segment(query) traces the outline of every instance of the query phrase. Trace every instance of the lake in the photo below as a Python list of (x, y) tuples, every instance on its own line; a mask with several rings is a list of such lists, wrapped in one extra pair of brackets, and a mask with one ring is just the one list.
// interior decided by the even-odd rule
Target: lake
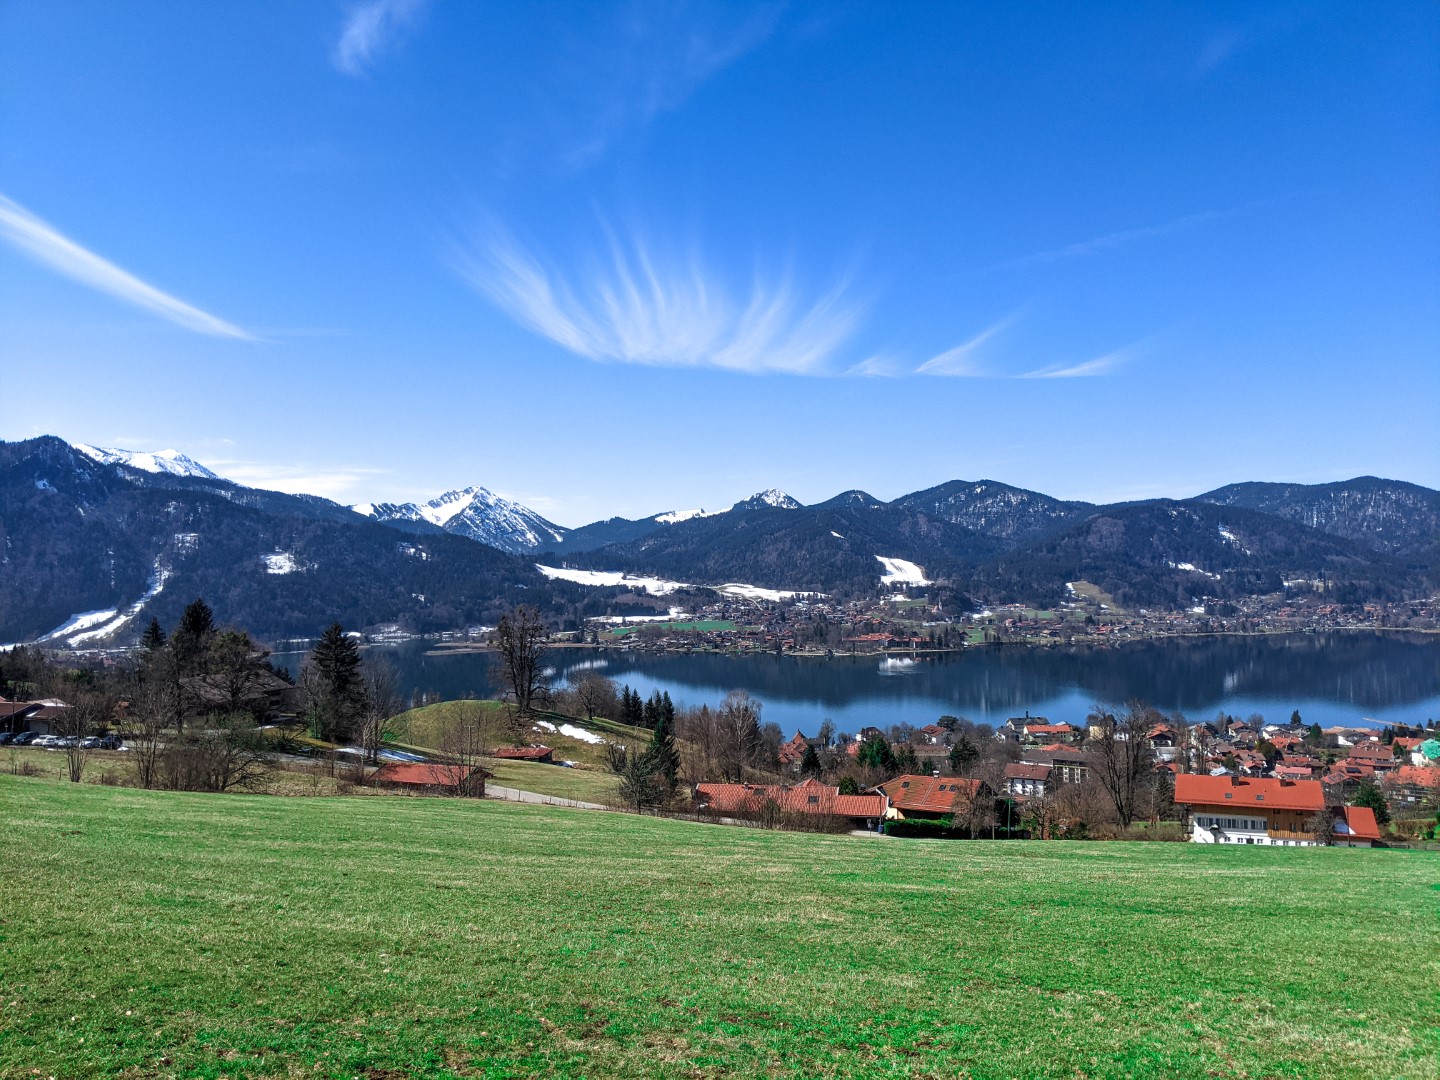
[[(596, 670), (641, 692), (666, 691), (679, 705), (717, 704), (730, 689), (744, 689), (763, 703), (763, 719), (813, 735), (827, 717), (843, 732), (906, 721), (919, 727), (947, 713), (994, 725), (1026, 712), (1055, 720), (1082, 721), (1091, 704), (1140, 698), (1165, 711), (1180, 710), (1193, 720), (1211, 719), (1218, 711), (1283, 721), (1297, 708), (1305, 721), (1326, 726), (1364, 722), (1418, 724), (1440, 716), (1440, 636), (1403, 633), (1341, 632), (1324, 634), (1174, 638), (1105, 646), (1045, 647), (1008, 646), (973, 648), (957, 654), (897, 660), (873, 656), (824, 659), (765, 655), (657, 654), (570, 647), (552, 649), (547, 658), (559, 683), (584, 670)], [(435, 642), (416, 641), (366, 650), (386, 656), (397, 666), (403, 694), (432, 693), (443, 699), (495, 696), (490, 654), (438, 651)], [(273, 658), (295, 672), (304, 655), (291, 652)]]

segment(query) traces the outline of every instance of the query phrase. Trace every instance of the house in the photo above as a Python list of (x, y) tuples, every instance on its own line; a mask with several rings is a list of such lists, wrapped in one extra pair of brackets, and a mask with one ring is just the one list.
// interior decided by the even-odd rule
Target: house
[(798, 770), (809, 744), (805, 737), (797, 730), (793, 738), (781, 746), (778, 754), (780, 763), (783, 767), (793, 771)]
[(1411, 765), (1418, 766), (1440, 764), (1440, 741), (1432, 737), (1419, 743), (1411, 749)]
[(1181, 774), (1175, 777), (1174, 803), (1186, 807), (1191, 829), (1191, 840), (1198, 843), (1251, 844), (1278, 846), (1313, 846), (1316, 842), (1310, 830), (1310, 818), (1325, 807), (1324, 789), (1318, 781)]
[(1392, 771), (1385, 779), (1384, 786), (1388, 797), (1397, 801), (1413, 805), (1440, 797), (1440, 767), (1433, 765), (1416, 766), (1407, 765)]
[(42, 708), (38, 702), (0, 701), (0, 731), (9, 732), (21, 732), (30, 730), (30, 719)]
[(475, 765), (443, 764), (420, 762), (391, 762), (381, 766), (368, 780), (375, 787), (431, 793), (454, 793), (474, 797), (485, 797), (485, 780), (490, 774)]
[(1089, 777), (1089, 760), (1083, 751), (1059, 744), (1052, 744), (1043, 748), (1026, 750), (1021, 759), (1022, 763), (1034, 765), (1049, 765), (1052, 770), (1050, 777), (1051, 783), (1084, 783)]
[(945, 728), (933, 723), (920, 727), (918, 734), (926, 744), (943, 744), (948, 742), (950, 734)]
[(503, 747), (495, 750), (488, 756), (508, 760), (525, 761), (548, 764), (553, 764), (553, 748), (541, 745), (524, 747)]
[(1007, 765), (1004, 770), (1006, 792), (1012, 796), (1023, 797), (1042, 796), (1050, 790), (1053, 766), (1048, 764), (1029, 764), (1021, 762)]
[(852, 828), (877, 831), (886, 815), (887, 801), (884, 794), (842, 795), (837, 787), (827, 786), (812, 778), (792, 786), (733, 783), (700, 783), (695, 788), (696, 809), (720, 816), (763, 818), (768, 812), (823, 815), (847, 819)]
[(981, 780), (904, 774), (877, 787), (890, 800), (886, 817), (898, 820), (916, 819), (932, 820), (966, 814), (984, 786)]
[(1379, 827), (1373, 810), (1367, 807), (1351, 806), (1343, 806), (1336, 809), (1336, 817), (1334, 825), (1333, 842), (1336, 846), (1357, 847), (1373, 847), (1380, 839)]
[(1038, 745), (1059, 743), (1068, 745), (1078, 742), (1082, 734), (1081, 729), (1067, 723), (1051, 724), (1047, 722), (1024, 723), (1021, 730), (1021, 739), (1029, 745)]

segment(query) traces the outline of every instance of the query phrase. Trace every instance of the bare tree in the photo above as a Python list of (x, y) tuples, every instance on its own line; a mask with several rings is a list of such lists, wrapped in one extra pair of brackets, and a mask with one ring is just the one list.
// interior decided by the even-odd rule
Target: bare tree
[(181, 685), (179, 667), (172, 652), (164, 647), (147, 651), (135, 675), (134, 690), (126, 724), (126, 733), (131, 752), (130, 757), (142, 788), (153, 788), (160, 782), (158, 770), (163, 738), (167, 731), (179, 732), (182, 728), (186, 706), (185, 695)]
[(1091, 758), (1092, 772), (1110, 799), (1121, 827), (1127, 830), (1136, 817), (1143, 779), (1154, 772), (1148, 732), (1161, 717), (1157, 711), (1141, 702), (1131, 701), (1123, 714), (1117, 716), (1117, 711), (1096, 705), (1087, 719), (1091, 738)]
[(160, 757), (158, 775), (161, 785), (172, 789), (217, 792), (255, 787), (270, 771), (272, 756), (268, 745), (249, 713), (241, 712), (223, 716), (212, 716), (206, 723), (206, 727), (168, 741)]
[(470, 796), (483, 788), (476, 780), (477, 774), (482, 776), (481, 759), (488, 755), (490, 749), (488, 730), (479, 715), (457, 720), (445, 731), (440, 741), (441, 760), (448, 768), (449, 781), (446, 785), (452, 795)]
[(743, 777), (745, 769), (752, 765), (761, 746), (760, 714), (762, 705), (742, 690), (732, 690), (726, 695), (717, 714), (719, 766), (723, 778), (738, 783)]
[(520, 713), (527, 715), (531, 712), (536, 699), (543, 696), (549, 687), (542, 661), (549, 633), (538, 611), (533, 607), (521, 606), (501, 617), (493, 638), (499, 656), (497, 666), (502, 681)]
[(618, 690), (614, 681), (596, 672), (590, 671), (581, 676), (579, 680), (574, 683), (572, 688), (576, 703), (584, 711), (587, 721), (592, 721), (598, 715), (614, 720), (618, 699)]
[(376, 765), (382, 744), (396, 733), (397, 714), (401, 711), (397, 688), (398, 674), (393, 664), (385, 657), (369, 656), (362, 663), (364, 694), (362, 706), (359, 715), (358, 734), (365, 761)]

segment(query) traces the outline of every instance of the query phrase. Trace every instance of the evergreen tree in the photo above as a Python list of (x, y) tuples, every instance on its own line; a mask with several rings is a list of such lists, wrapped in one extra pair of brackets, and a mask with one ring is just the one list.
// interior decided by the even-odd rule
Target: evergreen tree
[(1391, 816), (1387, 800), (1380, 788), (1373, 780), (1365, 780), (1359, 785), (1351, 804), (1358, 807), (1367, 807), (1373, 810), (1377, 823), (1382, 826), (1388, 824)]
[(148, 652), (154, 652), (164, 647), (167, 641), (167, 636), (158, 619), (152, 616), (149, 624), (143, 634), (141, 640), (142, 647)]
[(213, 611), (203, 599), (197, 598), (186, 607), (176, 628), (171, 636), (171, 646), (182, 674), (190, 675), (203, 673), (206, 658), (216, 629)]
[(857, 755), (857, 761), (863, 767), (888, 772), (894, 772), (895, 760), (893, 751), (888, 741), (881, 736), (872, 736), (862, 742)]
[(670, 726), (671, 730), (673, 731), (676, 716), (676, 712), (674, 704), (667, 691), (662, 694), (660, 705), (660, 709), (661, 719)]
[(949, 762), (951, 771), (957, 775), (964, 775), (971, 765), (979, 755), (979, 750), (966, 734), (961, 734), (950, 749)]
[(642, 717), (643, 726), (653, 731), (658, 730), (660, 724), (661, 710), (661, 701), (659, 692), (655, 691), (644, 703)]
[(800, 762), (800, 772), (806, 776), (818, 776), (822, 771), (822, 764), (814, 744), (808, 744)]
[(363, 703), (364, 692), (358, 644), (345, 633), (337, 621), (326, 629), (312, 651), (308, 665), (311, 669), (310, 677), (306, 679), (313, 728), (317, 737), (332, 741), (343, 741), (350, 736)]
[(678, 750), (675, 743), (673, 720), (666, 720), (663, 715), (654, 730), (651, 743), (646, 753), (649, 758), (655, 773), (663, 779), (668, 791), (673, 792), (677, 784), (680, 761)]

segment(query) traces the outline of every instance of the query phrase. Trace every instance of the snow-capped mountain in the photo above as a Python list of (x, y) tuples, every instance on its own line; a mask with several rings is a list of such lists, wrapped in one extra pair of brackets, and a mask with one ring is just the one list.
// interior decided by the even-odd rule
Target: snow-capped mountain
[(102, 448), (86, 444), (75, 444), (75, 448), (87, 457), (102, 464), (116, 464), (152, 473), (176, 476), (188, 476), (216, 480), (223, 478), (174, 448), (151, 452), (135, 451), (116, 448)]
[(366, 503), (351, 507), (358, 513), (386, 523), (425, 523), (511, 553), (519, 553), (541, 549), (559, 543), (569, 530), (550, 522), (529, 508), (498, 496), (482, 487), (474, 486), (444, 494), (423, 504)]
[(803, 504), (786, 493), (775, 488), (771, 488), (756, 494), (735, 504), (734, 510), (782, 509), (790, 510), (802, 508)]

